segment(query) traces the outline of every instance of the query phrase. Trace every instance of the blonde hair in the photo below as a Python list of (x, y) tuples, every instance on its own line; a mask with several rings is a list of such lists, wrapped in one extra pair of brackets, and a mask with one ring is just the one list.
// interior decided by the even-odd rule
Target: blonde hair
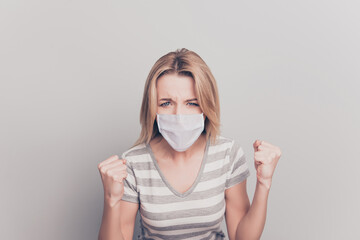
[(181, 75), (191, 76), (195, 82), (195, 91), (197, 95), (199, 105), (205, 116), (206, 116), (204, 130), (206, 134), (206, 141), (209, 137), (212, 143), (215, 143), (217, 137), (220, 133), (220, 108), (217, 84), (209, 68), (199, 55), (192, 51), (182, 48), (172, 52), (170, 52), (158, 59), (150, 71), (145, 84), (140, 114), (140, 122), (142, 129), (139, 137), (133, 146), (143, 143), (148, 143), (155, 137), (160, 134), (157, 126), (156, 119), (157, 99), (156, 82), (158, 78), (165, 74), (170, 74), (175, 73)]

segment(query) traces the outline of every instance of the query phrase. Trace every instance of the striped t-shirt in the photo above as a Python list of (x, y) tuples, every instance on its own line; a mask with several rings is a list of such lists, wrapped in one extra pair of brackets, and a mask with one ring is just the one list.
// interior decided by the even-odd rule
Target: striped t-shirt
[(211, 144), (209, 138), (207, 141), (204, 156), (196, 179), (190, 189), (183, 193), (177, 192), (169, 183), (161, 171), (149, 144), (143, 143), (129, 149), (122, 154), (122, 158), (127, 160), (126, 164), (128, 173), (127, 177), (124, 181), (124, 194), (121, 200), (138, 203), (141, 219), (142, 234), (141, 239), (224, 239), (224, 234), (221, 229), (221, 223), (224, 217), (226, 204), (225, 199), (225, 190), (246, 179), (250, 174), (248, 166), (243, 149), (233, 139), (218, 136), (215, 144)]

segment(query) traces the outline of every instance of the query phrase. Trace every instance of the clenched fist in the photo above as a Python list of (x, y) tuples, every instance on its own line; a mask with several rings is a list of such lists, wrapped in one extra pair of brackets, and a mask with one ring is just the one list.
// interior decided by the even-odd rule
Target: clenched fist
[(257, 140), (253, 143), (254, 151), (254, 162), (257, 173), (257, 178), (258, 182), (262, 184), (267, 188), (269, 189), (271, 185), (272, 179), (272, 177), (279, 159), (281, 156), (281, 152), (280, 148), (262, 140)]
[(120, 201), (122, 197), (124, 192), (124, 188), (123, 179), (127, 177), (126, 164), (126, 159), (119, 159), (118, 155), (114, 155), (109, 158), (98, 164), (98, 168), (101, 176), (104, 190), (104, 199), (112, 206), (113, 206)]

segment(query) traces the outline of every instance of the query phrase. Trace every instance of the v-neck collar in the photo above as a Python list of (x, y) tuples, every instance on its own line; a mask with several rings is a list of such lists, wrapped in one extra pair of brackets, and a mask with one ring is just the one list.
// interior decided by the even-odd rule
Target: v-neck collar
[(157, 170), (163, 181), (170, 190), (177, 196), (181, 197), (185, 197), (192, 193), (195, 188), (200, 180), (202, 176), (204, 167), (205, 166), (208, 153), (210, 138), (208, 138), (205, 149), (201, 165), (199, 171), (195, 180), (189, 189), (183, 193), (181, 193), (174, 189), (167, 180), (161, 170), (157, 162), (153, 152), (149, 143), (146, 144), (146, 148), (147, 148), (154, 164)]

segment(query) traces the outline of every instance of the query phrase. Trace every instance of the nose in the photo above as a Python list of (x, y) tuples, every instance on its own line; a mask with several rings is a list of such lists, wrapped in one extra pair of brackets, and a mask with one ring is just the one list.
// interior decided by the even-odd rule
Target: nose
[(174, 114), (179, 115), (180, 114), (184, 114), (183, 111), (182, 105), (177, 103), (175, 106), (174, 111), (173, 115)]

